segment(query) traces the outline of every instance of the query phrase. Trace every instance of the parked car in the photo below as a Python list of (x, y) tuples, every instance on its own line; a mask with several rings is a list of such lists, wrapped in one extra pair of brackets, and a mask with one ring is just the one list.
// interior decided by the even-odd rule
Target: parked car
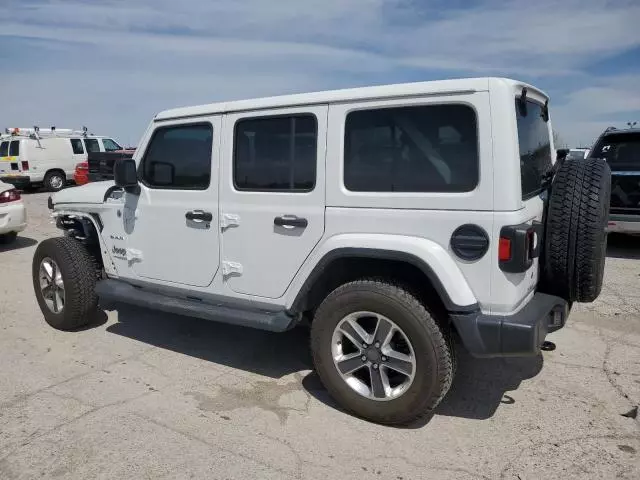
[(117, 151), (123, 149), (113, 139), (105, 137), (88, 134), (86, 130), (76, 131), (69, 129), (43, 129), (35, 128), (14, 128), (6, 129), (7, 135), (0, 137), (0, 179), (21, 188), (43, 184), (46, 189), (53, 192), (61, 190), (73, 177), (76, 165), (87, 160), (87, 152)]
[(586, 148), (574, 148), (568, 150), (568, 153), (566, 158), (583, 159), (587, 158), (590, 151), (590, 149)]
[(95, 319), (99, 302), (124, 302), (169, 312), (279, 332), (308, 321), (311, 325), (311, 351), (315, 367), (326, 388), (341, 406), (364, 418), (385, 424), (405, 424), (433, 411), (451, 387), (456, 363), (453, 339), (456, 335), (471, 354), (480, 357), (538, 355), (547, 334), (564, 326), (573, 302), (592, 302), (601, 292), (611, 175), (605, 161), (595, 159), (567, 160), (556, 168), (547, 95), (532, 86), (508, 79), (484, 78), (392, 85), (258, 99), (168, 110), (154, 117), (133, 158), (115, 162), (113, 182), (98, 182), (54, 194), (48, 202), (63, 237), (43, 240), (35, 250), (32, 273), (35, 295), (45, 319), (54, 329), (73, 330)]
[(12, 185), (0, 181), (0, 244), (7, 244), (13, 242), (17, 238), (17, 234), (25, 229), (27, 223), (26, 210), (19, 191)]
[(610, 217), (607, 227), (609, 231), (634, 234), (640, 234), (640, 129), (629, 129), (621, 130), (613, 128), (609, 128), (599, 137), (589, 155), (590, 158), (602, 158), (609, 164), (612, 175)]
[(114, 166), (117, 161), (124, 159), (128, 159), (132, 158), (136, 149), (130, 148), (115, 151), (101, 152), (92, 152), (88, 154), (87, 169), (87, 181), (97, 181), (112, 180), (114, 177)]
[(88, 162), (81, 162), (76, 165), (76, 167), (73, 178), (76, 185), (83, 185), (89, 183), (88, 166)]

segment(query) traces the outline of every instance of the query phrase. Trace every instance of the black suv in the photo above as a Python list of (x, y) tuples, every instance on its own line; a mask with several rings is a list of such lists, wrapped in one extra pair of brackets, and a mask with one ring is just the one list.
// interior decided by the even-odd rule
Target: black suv
[(621, 130), (613, 128), (609, 128), (600, 136), (589, 154), (590, 158), (604, 158), (610, 166), (612, 177), (610, 211), (610, 216), (608, 226), (608, 231), (640, 234), (640, 129), (631, 129)]

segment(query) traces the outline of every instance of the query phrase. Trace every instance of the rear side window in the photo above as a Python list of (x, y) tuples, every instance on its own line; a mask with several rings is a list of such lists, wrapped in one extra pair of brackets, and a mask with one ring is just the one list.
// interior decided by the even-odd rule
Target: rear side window
[(469, 192), (477, 186), (479, 179), (479, 164), (477, 123), (476, 112), (467, 105), (451, 104), (362, 110), (349, 113), (346, 118), (344, 160), (344, 183), (347, 190), (359, 192)]
[(5, 141), (0, 143), (0, 157), (8, 156), (9, 142), (7, 141)]
[(15, 140), (10, 142), (9, 152), (9, 156), (19, 156), (20, 152), (20, 142), (19, 140)]
[(85, 146), (88, 153), (91, 153), (100, 152), (100, 149), (99, 144), (97, 139), (84, 139)]
[(239, 190), (308, 192), (315, 188), (317, 156), (317, 124), (316, 117), (310, 114), (270, 117), (240, 120), (235, 127), (234, 164), (234, 185)]
[(71, 145), (72, 145), (72, 149), (74, 154), (84, 154), (84, 150), (81, 139), (70, 139)]
[(211, 174), (211, 163), (213, 132), (212, 126), (207, 123), (164, 127), (156, 129), (145, 153), (142, 163), (142, 173), (143, 181), (150, 187), (170, 189), (205, 190), (209, 187)]
[(640, 133), (630, 133), (608, 134), (601, 138), (594, 148), (590, 156), (596, 158), (604, 158), (608, 163), (612, 171), (640, 171)]
[(526, 111), (522, 111), (519, 104), (519, 99), (515, 99), (515, 106), (517, 118), (521, 179), (522, 198), (526, 200), (540, 193), (542, 189), (544, 177), (552, 165), (552, 156), (548, 124), (543, 117), (543, 106), (531, 100), (526, 100)]

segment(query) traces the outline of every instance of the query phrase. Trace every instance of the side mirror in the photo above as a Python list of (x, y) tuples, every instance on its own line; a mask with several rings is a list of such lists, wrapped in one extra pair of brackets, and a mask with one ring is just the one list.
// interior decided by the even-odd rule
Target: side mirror
[(115, 162), (114, 167), (114, 178), (116, 186), (123, 188), (126, 191), (133, 193), (139, 189), (138, 182), (136, 164), (133, 159), (120, 159)]

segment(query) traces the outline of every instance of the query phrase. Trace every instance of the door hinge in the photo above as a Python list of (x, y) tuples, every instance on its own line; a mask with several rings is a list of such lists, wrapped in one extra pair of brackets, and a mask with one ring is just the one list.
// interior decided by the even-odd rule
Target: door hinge
[(233, 214), (223, 213), (220, 220), (220, 226), (222, 230), (226, 229), (226, 228), (234, 226), (238, 226), (240, 223), (240, 216), (236, 214)]
[(235, 262), (224, 261), (222, 264), (222, 271), (224, 276), (237, 275), (242, 275), (243, 271), (243, 267), (241, 263)]

